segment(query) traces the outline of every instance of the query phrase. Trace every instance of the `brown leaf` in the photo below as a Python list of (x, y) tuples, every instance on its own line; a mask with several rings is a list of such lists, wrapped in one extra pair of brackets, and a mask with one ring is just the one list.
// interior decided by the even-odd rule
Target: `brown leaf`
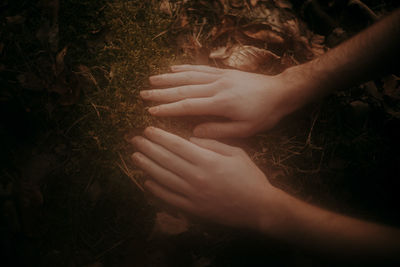
[(257, 5), (258, 1), (259, 0), (250, 0), (251, 7), (252, 5), (253, 7)]
[(161, 12), (166, 14), (172, 17), (173, 13), (172, 9), (172, 5), (169, 0), (162, 0), (160, 4), (159, 8)]
[(229, 57), (230, 54), (227, 47), (220, 47), (214, 50), (210, 53), (209, 57), (213, 59), (224, 59), (228, 57)]
[[(246, 71), (254, 71), (259, 70), (261, 66), (269, 66), (276, 65), (279, 61), (280, 57), (271, 52), (270, 51), (252, 46), (244, 45), (245, 46), (237, 45), (228, 50), (229, 56), (224, 55), (219, 57), (224, 65), (241, 70)], [(214, 58), (218, 58), (213, 54)]]
[(65, 68), (64, 59), (67, 53), (68, 46), (65, 46), (56, 56), (55, 74), (57, 76), (61, 74)]
[(24, 73), (17, 76), (17, 78), (21, 86), (25, 89), (31, 90), (34, 91), (39, 91), (43, 90), (45, 86), (44, 85), (43, 81), (37, 76), (35, 74), (31, 73), (27, 72), (29, 73)]
[(249, 29), (242, 32), (247, 36), (267, 43), (279, 44), (283, 44), (284, 43), (284, 39), (279, 35), (275, 32), (271, 30), (266, 29), (262, 29), (257, 31), (253, 31)]
[(17, 16), (10, 16), (6, 17), (6, 20), (8, 24), (15, 24), (15, 25), (19, 24), (23, 24), (25, 22), (26, 18), (20, 15), (15, 15)]
[(275, 5), (280, 8), (288, 9), (292, 9), (292, 5), (289, 1), (285, 0), (274, 0)]
[(176, 235), (187, 231), (189, 227), (189, 223), (188, 222), (184, 217), (178, 218), (175, 217), (166, 212), (158, 212), (156, 215), (155, 223), (152, 234), (153, 236), (158, 234), (171, 235)]
[(390, 75), (382, 79), (383, 81), (383, 93), (388, 96), (395, 99), (400, 99), (400, 78), (394, 75)]

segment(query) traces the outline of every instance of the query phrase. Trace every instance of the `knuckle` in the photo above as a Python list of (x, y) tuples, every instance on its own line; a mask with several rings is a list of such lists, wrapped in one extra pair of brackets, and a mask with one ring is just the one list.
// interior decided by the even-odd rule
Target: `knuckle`
[(206, 156), (208, 157), (204, 157), (203, 160), (208, 169), (213, 169), (211, 170), (218, 168), (219, 164), (218, 160), (216, 156)]
[(247, 153), (243, 150), (244, 149), (237, 147), (233, 147), (235, 148), (232, 148), (233, 153), (236, 155), (241, 155), (239, 156), (244, 155)]
[(184, 100), (181, 102), (181, 106), (183, 110), (188, 110), (192, 107), (191, 102), (188, 101), (188, 100)]
[(187, 89), (188, 90), (190, 90), (190, 86), (182, 86), (177, 88), (177, 93), (179, 97), (185, 97)]
[(193, 71), (189, 71), (184, 73), (183, 74), (183, 78), (185, 82), (190, 82), (193, 78)]
[(223, 77), (221, 78), (216, 81), (217, 87), (218, 85), (221, 89), (225, 89), (225, 87), (228, 87), (231, 83), (230, 79), (226, 77)]

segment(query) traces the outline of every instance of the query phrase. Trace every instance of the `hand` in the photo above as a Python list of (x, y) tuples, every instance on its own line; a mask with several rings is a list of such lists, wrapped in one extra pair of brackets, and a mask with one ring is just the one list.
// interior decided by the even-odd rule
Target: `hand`
[(230, 122), (211, 122), (198, 125), (194, 130), (194, 135), (198, 137), (212, 138), (233, 137), (247, 137), (257, 132), (271, 128), (284, 116), (299, 106), (293, 105), (293, 99), (296, 99), (290, 87), (295, 83), (286, 80), (284, 75), (271, 76), (226, 69), (220, 69), (206, 66), (186, 65), (170, 67), (174, 73), (164, 74), (150, 77), (150, 82), (153, 86), (167, 88), (140, 91), (142, 99), (165, 103), (148, 109), (151, 114), (157, 116), (207, 115), (214, 115), (229, 118)]
[(133, 138), (132, 142), (139, 151), (133, 154), (132, 158), (136, 165), (149, 174), (153, 178), (144, 182), (144, 186), (156, 196), (168, 203), (194, 215), (208, 219), (218, 223), (238, 227), (258, 229), (258, 222), (267, 210), (270, 219), (276, 219), (275, 212), (280, 207), (276, 203), (278, 192), (268, 181), (265, 176), (250, 159), (243, 150), (212, 140), (193, 138), (189, 141), (177, 136), (156, 128), (150, 127), (143, 132), (146, 138), (139, 136)]

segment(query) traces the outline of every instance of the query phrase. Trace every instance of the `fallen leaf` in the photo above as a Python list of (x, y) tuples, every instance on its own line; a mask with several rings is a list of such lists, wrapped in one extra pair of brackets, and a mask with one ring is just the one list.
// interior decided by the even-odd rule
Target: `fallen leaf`
[(245, 71), (254, 71), (258, 70), (262, 66), (274, 65), (280, 62), (279, 61), (280, 57), (271, 52), (270, 51), (252, 46), (244, 45), (245, 46), (237, 45), (229, 49), (229, 55), (225, 54), (218, 57), (214, 53), (211, 58), (219, 58), (224, 65), (234, 68)]
[(229, 57), (230, 53), (229, 54), (228, 49), (225, 45), (224, 47), (220, 47), (214, 50), (210, 53), (209, 57), (213, 59), (224, 59), (228, 57)]
[(292, 9), (292, 5), (289, 1), (285, 0), (274, 0), (275, 5), (280, 8), (287, 9)]
[(170, 235), (176, 235), (187, 231), (189, 227), (189, 223), (188, 222), (184, 217), (178, 218), (175, 217), (166, 212), (158, 212), (156, 215), (155, 224), (153, 230), (152, 236), (159, 234)]
[(236, 8), (242, 8), (244, 5), (244, 0), (230, 0), (229, 3), (231, 7)]
[(55, 74), (57, 76), (62, 73), (65, 67), (64, 63), (64, 59), (67, 53), (68, 46), (65, 46), (56, 56)]
[(388, 96), (395, 99), (400, 99), (400, 78), (394, 75), (390, 75), (382, 79), (383, 83), (383, 93)]
[(17, 16), (10, 16), (6, 17), (6, 20), (8, 24), (23, 24), (25, 22), (26, 18), (20, 15), (15, 15)]
[(253, 7), (257, 5), (258, 1), (259, 0), (250, 0), (251, 7), (252, 5)]
[(254, 39), (262, 41), (268, 44), (269, 43), (278, 44), (282, 44), (284, 43), (284, 39), (279, 35), (275, 32), (271, 30), (266, 29), (262, 29), (257, 31), (247, 30), (243, 31), (243, 32), (245, 35)]
[(39, 77), (32, 73), (28, 72), (29, 73), (24, 73), (17, 76), (17, 78), (21, 86), (25, 89), (31, 90), (34, 91), (41, 91), (44, 89), (44, 85), (42, 80)]
[(374, 81), (370, 81), (366, 83), (365, 82), (364, 86), (367, 92), (372, 96), (377, 99), (382, 101), (383, 99), (381, 92), (379, 92), (376, 85)]
[(162, 13), (166, 14), (172, 17), (173, 14), (172, 9), (171, 2), (170, 4), (169, 0), (162, 0), (160, 4), (159, 9)]
[(91, 204), (94, 205), (98, 200), (100, 196), (103, 192), (103, 191), (98, 181), (96, 180), (91, 184), (90, 184), (87, 190), (87, 195)]

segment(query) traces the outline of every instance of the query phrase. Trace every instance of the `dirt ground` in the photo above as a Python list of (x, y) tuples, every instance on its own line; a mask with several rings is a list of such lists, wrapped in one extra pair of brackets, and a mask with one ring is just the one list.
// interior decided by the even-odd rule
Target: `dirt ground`
[[(0, 6), (0, 266), (164, 266), (326, 266), (333, 263), (332, 259), (324, 258), (259, 235), (209, 224), (195, 218), (187, 218), (141, 190), (141, 183), (145, 175), (132, 164), (129, 158), (134, 149), (126, 142), (133, 136), (140, 134), (147, 125), (155, 125), (185, 137), (189, 136), (194, 125), (209, 118), (151, 118), (147, 112), (148, 103), (143, 103), (137, 92), (148, 87), (148, 76), (168, 71), (169, 66), (180, 63), (205, 64), (227, 68), (235, 68), (272, 75), (321, 55), (398, 7), (399, 1), (369, 0), (362, 1), (242, 0), (187, 1), (69, 0), (3, 0)], [(400, 227), (399, 197), (400, 151), (400, 87), (399, 72), (350, 88), (341, 88), (321, 102), (311, 104), (287, 118), (272, 130), (245, 140), (223, 140), (245, 149), (274, 185), (307, 202), (345, 214)], [(269, 61), (272, 52), (276, 61)]]

